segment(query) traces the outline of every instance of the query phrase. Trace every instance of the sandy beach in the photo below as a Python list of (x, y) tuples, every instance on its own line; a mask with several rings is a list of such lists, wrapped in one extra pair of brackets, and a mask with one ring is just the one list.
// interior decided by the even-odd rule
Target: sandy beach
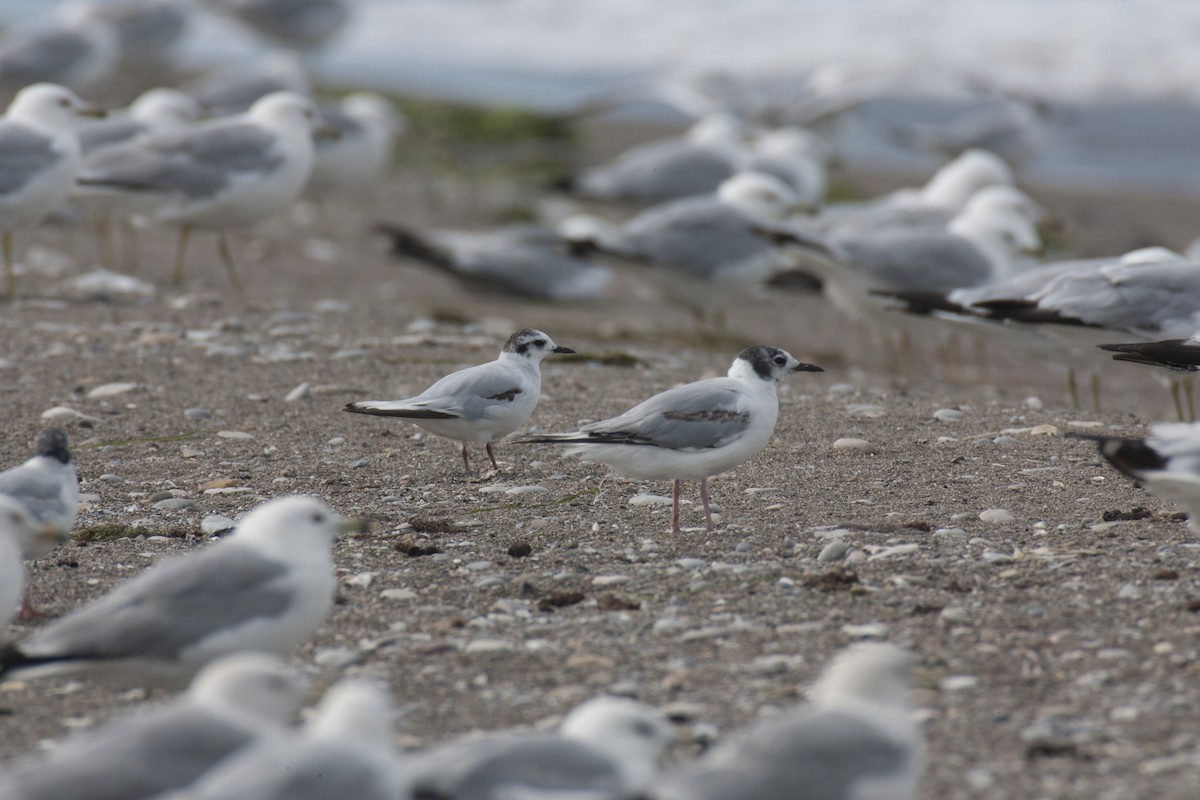
[[(920, 341), (914, 367), (901, 369), (875, 336), (842, 319), (816, 294), (757, 293), (731, 303), (727, 338), (702, 342), (687, 312), (651, 297), (634, 274), (621, 274), (614, 301), (567, 307), (472, 293), (444, 275), (391, 258), (370, 225), (383, 219), (417, 226), (479, 226), (533, 207), (533, 192), (476, 162), (471, 151), (457, 171), (411, 155), (384, 185), (273, 220), (236, 241), (247, 293), (231, 295), (207, 236), (195, 236), (185, 289), (167, 284), (173, 235), (158, 229), (143, 233), (139, 278), (154, 285), (153, 297), (82, 298), (67, 282), (95, 265), (87, 225), (50, 226), (20, 240), (28, 262), (17, 301), (0, 306), (0, 353), (5, 425), (0, 464), (22, 461), (47, 409), (63, 405), (80, 413), (60, 420), (71, 438), (85, 495), (76, 539), (30, 568), (33, 601), (52, 615), (64, 614), (161, 558), (205, 546), (199, 522), (210, 514), (235, 515), (282, 493), (310, 493), (373, 524), (337, 544), (340, 590), (335, 613), (293, 660), (323, 687), (348, 669), (385, 676), (404, 712), (397, 726), (414, 747), (473, 729), (545, 723), (595, 693), (626, 693), (728, 734), (768, 712), (794, 704), (831, 654), (858, 638), (877, 636), (913, 649), (920, 663), (917, 697), (927, 739), (924, 798), (1193, 798), (1200, 781), (1197, 538), (1177, 511), (1100, 462), (1091, 443), (1066, 437), (1069, 432), (1140, 434), (1147, 422), (1171, 417), (1170, 397), (1149, 372), (1116, 364), (1104, 369), (1102, 411), (1071, 409), (1057, 360), (986, 344), (986, 364), (969, 338), (955, 344), (961, 357), (939, 362)], [(796, 376), (780, 386), (781, 418), (771, 445), (751, 462), (711, 482), (720, 528), (706, 535), (695, 485), (685, 488), (684, 533), (669, 534), (669, 484), (628, 482), (546, 447), (500, 443), (501, 473), (464, 476), (455, 446), (403, 423), (341, 413), (349, 400), (412, 395), (451, 369), (492, 359), (509, 332), (537, 327), (586, 357), (543, 363), (543, 398), (531, 424), (551, 432), (610, 415), (679, 382), (722, 373), (745, 344), (774, 344), (827, 371)], [(1030, 192), (1062, 221), (1064, 254), (1109, 255), (1151, 243), (1183, 248), (1200, 230), (1197, 198), (1072, 194), (1033, 185)], [(70, 681), (0, 683), (0, 756), (8, 758), (140, 704), (145, 693)], [(622, 143), (610, 127), (588, 127), (576, 158), (594, 160)], [(838, 180), (864, 193), (882, 191), (909, 176), (846, 174)], [(119, 394), (89, 393), (115, 382), (135, 384)], [(6, 636), (19, 641), (38, 625), (19, 623)], [(834, 448), (845, 437), (867, 444)]]

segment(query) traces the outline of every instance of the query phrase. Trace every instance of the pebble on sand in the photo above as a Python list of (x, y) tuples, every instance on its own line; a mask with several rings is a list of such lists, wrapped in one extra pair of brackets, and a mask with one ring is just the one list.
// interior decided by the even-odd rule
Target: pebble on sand
[(994, 508), (985, 510), (979, 513), (978, 518), (983, 522), (990, 524), (1009, 524), (1015, 522), (1016, 518), (1010, 511), (1000, 508)]
[(875, 446), (869, 441), (861, 438), (843, 437), (834, 441), (832, 446), (834, 450), (853, 451), (857, 451), (869, 453), (874, 453), (876, 450)]

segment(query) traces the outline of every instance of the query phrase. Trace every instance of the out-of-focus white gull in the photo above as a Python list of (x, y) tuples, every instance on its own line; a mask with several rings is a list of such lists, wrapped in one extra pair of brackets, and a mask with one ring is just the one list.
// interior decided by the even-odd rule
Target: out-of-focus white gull
[(5, 264), (5, 296), (11, 298), (15, 293), (15, 276), (11, 240), (15, 231), (34, 227), (65, 201), (80, 167), (81, 155), (75, 124), (78, 116), (98, 113), (68, 89), (58, 85), (41, 83), (26, 87), (17, 94), (0, 121), (0, 243)]
[(187, 680), (204, 664), (227, 653), (248, 650), (286, 654), (307, 640), (326, 617), (333, 601), (334, 579), (330, 545), (343, 525), (342, 518), (316, 498), (297, 496), (262, 503), (242, 519), (234, 534), (200, 551), (162, 561), (88, 605), (54, 621), (20, 643), (0, 649), (0, 674), (27, 677), (80, 674), (140, 685), (174, 685)]
[(8, 35), (0, 45), (0, 87), (7, 92), (14, 92), (31, 84), (49, 82), (62, 85), (77, 91), (92, 90), (109, 78), (117, 62), (119, 51), (118, 33), (104, 17), (102, 5), (92, 2), (61, 3), (58, 21), (48, 25)]
[(881, 216), (895, 213), (908, 214), (929, 210), (952, 215), (961, 212), (975, 193), (988, 186), (1011, 185), (1014, 181), (1011, 169), (997, 156), (984, 150), (969, 150), (942, 167), (921, 188), (901, 189), (873, 200), (841, 203), (825, 207), (815, 223), (821, 231), (853, 223), (865, 217), (864, 225), (877, 220)]
[(241, 112), (266, 95), (279, 91), (290, 91), (305, 95), (312, 95), (312, 84), (306, 68), (294, 54), (276, 51), (250, 60), (223, 64), (212, 68), (181, 87), (189, 94), (197, 99), (205, 109), (215, 114), (229, 114)]
[(775, 800), (797, 796), (817, 800), (853, 800), (857, 798), (884, 798), (900, 800), (915, 799), (922, 758), (921, 736), (905, 699), (909, 688), (910, 656), (894, 645), (865, 643), (852, 647), (835, 657), (810, 693), (811, 706), (786, 712), (756, 724), (740, 738), (717, 748), (694, 764), (662, 777), (645, 795), (654, 800)]
[(620, 474), (642, 480), (673, 480), (672, 532), (680, 532), (680, 493), (682, 480), (699, 481), (707, 531), (714, 531), (707, 486), (708, 478), (741, 465), (764, 448), (773, 433), (778, 414), (777, 382), (795, 372), (821, 372), (823, 368), (800, 362), (784, 350), (767, 346), (755, 346), (742, 351), (731, 364), (727, 377), (702, 380), (675, 387), (654, 396), (614, 418), (591, 423), (572, 433), (542, 435), (522, 441), (573, 445), (567, 453), (580, 455), (583, 460), (602, 462)]
[(391, 101), (373, 92), (356, 92), (346, 96), (338, 105), (321, 106), (321, 113), (338, 135), (334, 137), (322, 137), (317, 140), (313, 168), (305, 190), (305, 196), (319, 198), (342, 188), (359, 192), (386, 179), (390, 168), (395, 140), (406, 130), (407, 120)]
[(826, 192), (827, 180), (825, 165), (828, 149), (826, 143), (814, 134), (802, 128), (786, 127), (763, 132), (754, 140), (752, 153), (745, 162), (744, 169), (772, 174), (784, 182), (795, 194), (798, 204), (808, 210), (813, 211), (820, 207)]
[(8, 800), (148, 800), (168, 791), (187, 786), (230, 757), (269, 735), (279, 736), (300, 707), (308, 692), (308, 683), (278, 657), (262, 653), (240, 653), (224, 657), (207, 665), (197, 674), (183, 696), (172, 702), (107, 722), (97, 728), (74, 735), (45, 756), (22, 760), (0, 770), (0, 794)]
[(190, 6), (181, 0), (121, 0), (100, 4), (96, 13), (116, 30), (121, 66), (132, 69), (159, 69), (170, 64), (187, 29), (190, 17)]
[(24, 596), (24, 574), (22, 542), (31, 540), (39, 535), (39, 529), (30, 513), (21, 505), (10, 498), (0, 495), (0, 632), (4, 631), (17, 612), (18, 606)]
[(508, 797), (583, 798), (626, 797), (646, 787), (658, 771), (657, 762), (676, 734), (671, 723), (661, 712), (644, 704), (624, 698), (600, 697), (588, 701), (571, 711), (563, 720), (557, 733), (517, 732), (463, 740), (439, 747), (410, 761), (414, 797), (438, 797), (447, 800), (497, 800)]
[(279, 45), (299, 50), (309, 50), (325, 45), (342, 29), (350, 17), (351, 5), (347, 0), (207, 0), (207, 4), (228, 13), (257, 34)]
[(996, 154), (1011, 164), (1019, 166), (1034, 157), (1043, 143), (1046, 106), (1042, 103), (1033, 103), (1023, 98), (1007, 97), (972, 109), (953, 118), (936, 124), (915, 124), (891, 128), (899, 141), (914, 148), (954, 158), (969, 149), (982, 149)]
[(791, 264), (791, 255), (774, 241), (769, 230), (797, 207), (797, 198), (788, 186), (774, 176), (756, 172), (742, 172), (724, 181), (715, 194), (667, 202), (647, 209), (625, 223), (602, 232), (590, 240), (576, 243), (584, 253), (590, 248), (618, 259), (650, 267), (643, 273), (657, 283), (665, 298), (691, 308), (698, 315), (720, 305), (731, 292), (745, 293)]
[(1143, 438), (1132, 438), (1071, 434), (1077, 438), (1096, 440), (1101, 455), (1114, 467), (1135, 480), (1141, 481), (1152, 494), (1180, 503), (1189, 515), (1189, 527), (1194, 531), (1200, 531), (1200, 423), (1158, 423), (1151, 426), (1149, 435)]
[[(65, 433), (54, 427), (40, 432), (35, 442), (34, 455), (20, 465), (0, 473), (0, 496), (9, 499), (26, 510), (34, 521), (34, 527), (23, 532), (20, 544), (24, 560), (35, 560), (43, 557), (67, 539), (76, 521), (79, 501), (78, 480)], [(20, 614), (21, 619), (30, 619), (40, 615), (33, 607), (26, 593), (23, 599)]]
[(494, 469), (499, 469), (491, 443), (510, 434), (527, 421), (538, 404), (541, 383), (540, 362), (551, 353), (569, 354), (576, 351), (558, 345), (545, 333), (532, 329), (522, 329), (509, 336), (496, 360), (456, 371), (440, 379), (418, 396), (392, 401), (358, 401), (347, 404), (344, 411), (405, 419), (438, 436), (460, 442), (465, 472), (470, 473), (467, 443), (485, 443), (485, 449)]
[(444, 270), (474, 287), (516, 295), (558, 301), (592, 300), (606, 295), (612, 282), (612, 269), (572, 255), (572, 243), (555, 229), (531, 225), (512, 226), (486, 231), (436, 230), (421, 234), (390, 223), (379, 224), (376, 229), (389, 237), (394, 255), (411, 258)]
[(108, 148), (89, 160), (79, 177), (80, 191), (125, 194), (159, 221), (179, 225), (179, 241), (172, 275), (175, 282), (181, 284), (188, 238), (195, 227), (216, 230), (219, 256), (235, 289), (242, 288), (226, 239), (226, 230), (252, 225), (284, 209), (298, 197), (311, 171), (314, 150), (313, 136), (324, 124), (313, 102), (293, 92), (278, 92), (259, 99), (246, 113), (201, 123), (172, 135), (137, 139), (124, 146)]
[(738, 172), (748, 155), (744, 126), (732, 115), (720, 113), (706, 116), (693, 125), (684, 135), (638, 145), (624, 152), (612, 162), (586, 170), (570, 184), (569, 190), (584, 196), (602, 200), (636, 203), (654, 203), (713, 192), (722, 182)]
[(299, 732), (267, 737), (224, 762), (187, 789), (167, 796), (164, 800), (352, 800), (399, 800), (409, 780), (394, 749), (391, 719), (392, 704), (387, 692), (374, 684), (359, 680), (344, 680), (326, 692), (313, 719)]
[(158, 87), (142, 93), (125, 110), (111, 113), (105, 118), (83, 122), (77, 128), (82, 151), (85, 158), (99, 150), (141, 136), (162, 134), (176, 131), (200, 119), (202, 110), (198, 102), (184, 92), (172, 88)]

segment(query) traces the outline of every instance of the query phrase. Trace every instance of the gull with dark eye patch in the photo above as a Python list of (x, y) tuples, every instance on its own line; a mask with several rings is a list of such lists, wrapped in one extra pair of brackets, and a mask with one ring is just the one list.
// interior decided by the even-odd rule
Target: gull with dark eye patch
[(800, 362), (788, 353), (775, 347), (758, 346), (745, 349), (733, 362), (726, 377), (693, 382), (660, 393), (616, 417), (592, 423), (572, 433), (550, 434), (523, 441), (530, 443), (550, 443), (574, 445), (568, 453), (579, 454), (586, 461), (600, 461), (624, 476), (644, 480), (673, 480), (672, 532), (679, 532), (681, 481), (699, 481), (708, 532), (714, 531), (707, 486), (708, 478), (740, 465), (763, 449), (773, 433), (778, 414), (777, 382), (794, 372), (821, 372), (820, 367)]
[(348, 412), (406, 419), (435, 435), (461, 442), (464, 470), (470, 474), (468, 443), (483, 443), (493, 468), (499, 469), (491, 443), (510, 434), (527, 421), (539, 402), (541, 381), (540, 361), (551, 353), (568, 354), (576, 351), (558, 345), (544, 332), (527, 328), (515, 332), (505, 343), (499, 356), (495, 361), (462, 369), (443, 377), (419, 395), (405, 399), (389, 401), (358, 401), (347, 404), (344, 410)]

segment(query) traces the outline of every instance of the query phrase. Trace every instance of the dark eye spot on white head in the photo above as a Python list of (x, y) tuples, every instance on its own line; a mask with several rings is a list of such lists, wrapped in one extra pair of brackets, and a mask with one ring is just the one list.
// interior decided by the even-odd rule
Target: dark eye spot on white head
[(776, 365), (782, 366), (786, 364), (786, 358), (778, 354), (773, 360)]
[(540, 349), (541, 348), (545, 347), (546, 343), (545, 339), (536, 339), (531, 343), (536, 347)]
[(313, 523), (318, 524), (323, 524), (326, 520), (325, 515), (321, 512), (314, 512), (310, 518)]
[(648, 721), (643, 719), (637, 719), (632, 722), (631, 728), (634, 734), (642, 738), (649, 739), (656, 738), (657, 728)]
[(72, 105), (69, 99), (64, 97), (59, 97), (58, 104), (64, 108), (68, 108)]

